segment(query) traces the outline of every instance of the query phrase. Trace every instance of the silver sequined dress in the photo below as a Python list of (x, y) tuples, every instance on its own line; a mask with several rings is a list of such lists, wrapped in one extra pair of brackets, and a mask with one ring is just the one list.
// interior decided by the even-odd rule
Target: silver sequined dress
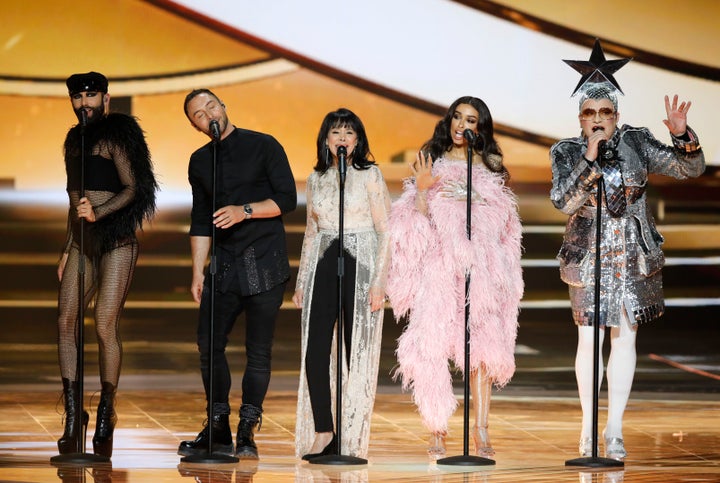
[[(367, 456), (372, 411), (376, 392), (384, 310), (371, 312), (368, 295), (371, 287), (385, 288), (387, 274), (389, 238), (387, 228), (391, 199), (380, 169), (376, 165), (362, 171), (348, 166), (344, 195), (344, 248), (356, 259), (355, 297), (349, 368), (343, 367), (342, 454), (363, 457)], [(315, 430), (305, 371), (305, 359), (311, 302), (314, 296), (324, 296), (313, 292), (313, 282), (318, 261), (339, 233), (339, 176), (336, 167), (331, 167), (326, 173), (313, 172), (307, 179), (307, 221), (296, 288), (304, 291), (301, 323), (301, 358), (296, 427), (296, 456), (308, 453), (314, 440)], [(333, 351), (327, 366), (330, 373), (333, 413), (335, 401), (336, 340), (332, 340)]]
[[(616, 130), (608, 144), (615, 146), (624, 184), (627, 207), (624, 214), (616, 218), (611, 216), (603, 202), (600, 249), (601, 255), (600, 326), (618, 326), (624, 309), (634, 325), (658, 318), (664, 311), (661, 270), (665, 262), (662, 248), (663, 238), (658, 231), (646, 198), (648, 174), (658, 174), (683, 179), (701, 175), (705, 167), (705, 161), (696, 134), (688, 127), (689, 141), (672, 136), (673, 146), (662, 144), (645, 128), (636, 128), (625, 125)], [(587, 147), (586, 139), (581, 137), (560, 140), (550, 150), (553, 179), (551, 200), (556, 208), (569, 216), (559, 256), (561, 279), (568, 284), (574, 321), (578, 325), (592, 325), (594, 318), (594, 287), (597, 181), (602, 172), (597, 163), (588, 163), (583, 156)]]

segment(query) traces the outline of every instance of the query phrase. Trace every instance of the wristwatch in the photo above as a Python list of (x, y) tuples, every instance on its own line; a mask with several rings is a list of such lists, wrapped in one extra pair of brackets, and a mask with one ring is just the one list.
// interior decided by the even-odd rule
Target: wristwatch
[(245, 215), (245, 219), (249, 219), (252, 217), (253, 211), (252, 206), (251, 208), (250, 204), (244, 204), (243, 208)]

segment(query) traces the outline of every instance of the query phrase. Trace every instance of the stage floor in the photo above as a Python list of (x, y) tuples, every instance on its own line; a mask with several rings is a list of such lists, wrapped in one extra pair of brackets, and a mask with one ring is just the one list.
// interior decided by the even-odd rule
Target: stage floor
[[(638, 362), (623, 431), (629, 455), (623, 468), (599, 470), (566, 466), (565, 461), (576, 458), (581, 417), (574, 374), (576, 334), (567, 305), (567, 288), (559, 279), (555, 258), (563, 232), (562, 225), (546, 226), (532, 215), (550, 210), (537, 208), (524, 197), (524, 272), (526, 291), (519, 319), (515, 375), (507, 387), (492, 394), (490, 434), (497, 453), (493, 467), (441, 467), (428, 459), (425, 448), (428, 435), (409, 397), (389, 375), (397, 362), (394, 352), (403, 325), (394, 321), (390, 308), (386, 310), (380, 361), (378, 394), (373, 417), (368, 465), (355, 467), (309, 465), (294, 456), (295, 407), (300, 358), (299, 311), (289, 302), (293, 281), (278, 319), (273, 354), (273, 373), (261, 430), (256, 437), (261, 457), (259, 462), (220, 466), (182, 464), (176, 450), (180, 441), (194, 438), (203, 425), (205, 403), (199, 374), (196, 335), (197, 306), (189, 298), (190, 264), (186, 228), (188, 208), (179, 209), (166, 215), (144, 233), (143, 250), (122, 319), (123, 363), (117, 406), (119, 415), (112, 466), (54, 468), (49, 459), (57, 453), (56, 441), (63, 431), (56, 339), (57, 249), (64, 242), (64, 206), (53, 213), (48, 207), (29, 208), (24, 204), (0, 205), (0, 268), (0, 458), (0, 482), (257, 482), (307, 481), (311, 482), (420, 481), (447, 482), (562, 482), (603, 483), (720, 481), (720, 354), (718, 347), (720, 292), (720, 215), (701, 212), (704, 225), (663, 226), (669, 263), (663, 274), (668, 306), (664, 318), (641, 327), (637, 340)], [(92, 319), (86, 317), (85, 406), (92, 409), (88, 439), (92, 438), (99, 389), (97, 351)], [(232, 426), (236, 425), (244, 356), (242, 323), (237, 324), (227, 350), (234, 376)], [(297, 263), (305, 214), (299, 211), (289, 222), (291, 257)], [(452, 418), (448, 455), (462, 454), (462, 406)], [(600, 401), (600, 431), (605, 424), (605, 384)], [(547, 205), (547, 187), (542, 187), (542, 200)], [(461, 384), (456, 384), (456, 394), (462, 394)]]
[[(275, 374), (265, 406), (263, 425), (256, 437), (261, 457), (258, 463), (242, 462), (228, 465), (184, 464), (175, 452), (180, 440), (194, 438), (203, 421), (204, 400), (193, 374), (157, 377), (128, 376), (130, 389), (120, 391), (118, 401), (119, 423), (115, 433), (115, 448), (111, 464), (92, 467), (51, 466), (50, 458), (57, 454), (56, 439), (60, 436), (62, 405), (58, 391), (47, 385), (22, 387), (6, 386), (0, 397), (0, 481), (7, 482), (238, 482), (299, 481), (322, 482), (346, 481), (521, 482), (577, 482), (584, 483), (720, 481), (720, 403), (708, 394), (688, 394), (688, 398), (664, 399), (657, 394), (634, 393), (626, 413), (624, 435), (629, 455), (623, 468), (594, 469), (565, 466), (566, 460), (576, 458), (580, 412), (577, 398), (570, 395), (546, 395), (518, 394), (509, 389), (494, 394), (491, 409), (491, 437), (496, 451), (495, 466), (457, 467), (436, 465), (425, 453), (427, 436), (408, 394), (401, 394), (395, 386), (380, 387), (373, 415), (369, 462), (366, 466), (315, 466), (294, 457), (295, 395), (296, 374)], [(451, 433), (448, 439), (448, 455), (463, 454), (462, 406), (451, 419)], [(88, 379), (86, 406), (94, 409), (98, 398), (92, 379)], [(95, 417), (92, 413), (87, 445), (90, 450)], [(604, 400), (600, 401), (600, 430), (604, 422)], [(230, 424), (237, 424), (236, 410)], [(181, 390), (167, 390), (170, 385)]]

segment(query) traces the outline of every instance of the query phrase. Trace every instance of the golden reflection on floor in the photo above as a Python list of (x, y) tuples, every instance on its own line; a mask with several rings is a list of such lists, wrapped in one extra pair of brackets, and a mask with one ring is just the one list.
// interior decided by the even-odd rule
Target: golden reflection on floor
[[(261, 457), (259, 461), (224, 465), (184, 464), (175, 452), (180, 440), (194, 438), (202, 426), (204, 402), (201, 393), (180, 391), (120, 391), (117, 406), (120, 420), (115, 433), (115, 448), (111, 464), (92, 467), (52, 466), (49, 459), (57, 453), (56, 440), (62, 432), (61, 419), (62, 405), (57, 391), (3, 391), (0, 397), (0, 482), (253, 482), (298, 481), (321, 482), (410, 481), (452, 482), (572, 482), (586, 483), (720, 481), (720, 401), (632, 399), (626, 413), (624, 435), (629, 455), (624, 468), (596, 470), (565, 466), (565, 461), (576, 457), (579, 420), (579, 408), (576, 398), (494, 395), (491, 411), (491, 437), (497, 453), (494, 466), (470, 467), (440, 466), (428, 460), (425, 450), (427, 436), (408, 394), (386, 393), (378, 395), (373, 418), (369, 463), (364, 466), (312, 465), (293, 457), (293, 437), (296, 397), (293, 391), (271, 391), (266, 401), (263, 425), (256, 437)], [(448, 455), (461, 455), (463, 446), (462, 413), (461, 407), (453, 416), (448, 444)], [(86, 398), (86, 408), (98, 402), (90, 392)], [(92, 413), (87, 443), (93, 436), (94, 418)], [(230, 422), (237, 424), (236, 411)], [(604, 422), (601, 406), (600, 424)]]

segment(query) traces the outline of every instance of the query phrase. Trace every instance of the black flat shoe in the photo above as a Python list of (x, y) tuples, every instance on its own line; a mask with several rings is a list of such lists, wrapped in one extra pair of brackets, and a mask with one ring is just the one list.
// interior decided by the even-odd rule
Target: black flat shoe
[(308, 461), (314, 458), (327, 455), (334, 454), (337, 452), (337, 439), (336, 434), (333, 434), (332, 440), (328, 444), (321, 452), (317, 453), (310, 453), (302, 456), (302, 460)]

